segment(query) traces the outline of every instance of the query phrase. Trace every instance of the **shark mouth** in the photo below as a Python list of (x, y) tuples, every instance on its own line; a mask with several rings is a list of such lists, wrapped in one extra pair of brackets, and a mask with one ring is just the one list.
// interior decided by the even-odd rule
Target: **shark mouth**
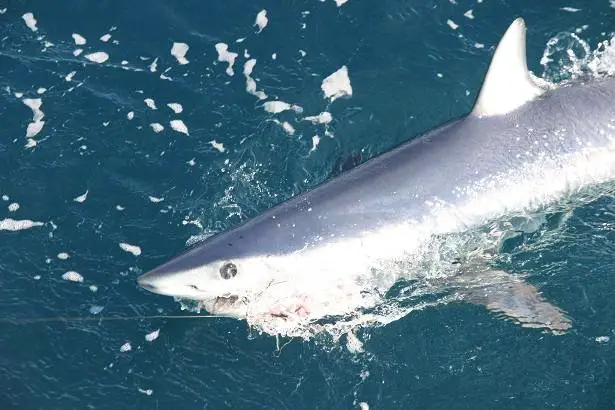
[(254, 299), (235, 295), (224, 295), (200, 301), (199, 306), (208, 312), (213, 315), (231, 317), (239, 320), (246, 319), (251, 325), (262, 326), (264, 323), (269, 325), (265, 327), (274, 327), (281, 326), (285, 328), (292, 325), (306, 324), (310, 319), (310, 308), (307, 303), (301, 303), (293, 298), (285, 299), (280, 299), (274, 302), (269, 300), (263, 301), (258, 298)]
[(214, 315), (227, 316), (233, 317), (239, 319), (244, 319), (247, 317), (248, 307), (248, 300), (245, 298), (241, 298), (236, 295), (231, 295), (227, 296), (220, 296), (205, 300), (200, 302), (200, 307), (204, 308), (206, 311)]

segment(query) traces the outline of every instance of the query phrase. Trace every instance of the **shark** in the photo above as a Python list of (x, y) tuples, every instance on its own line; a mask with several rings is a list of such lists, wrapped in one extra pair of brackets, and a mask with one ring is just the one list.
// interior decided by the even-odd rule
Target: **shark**
[(334, 323), (346, 323), (355, 326), (401, 318), (421, 304), (428, 306), (430, 301), (475, 303), (522, 326), (559, 334), (566, 332), (573, 323), (567, 312), (548, 301), (526, 275), (511, 272), (493, 260), (501, 240), (514, 226), (511, 221), (565, 202), (585, 203), (591, 196), (580, 193), (603, 186), (615, 178), (615, 81), (607, 77), (564, 82), (555, 85), (537, 77), (528, 70), (526, 52), (526, 24), (520, 17), (509, 26), (496, 47), (472, 112), (439, 126), (287, 200), (242, 223), (214, 236), (137, 278), (139, 286), (154, 293), (193, 301), (211, 314), (247, 320), (251, 326), (272, 334), (296, 335), (319, 331)]

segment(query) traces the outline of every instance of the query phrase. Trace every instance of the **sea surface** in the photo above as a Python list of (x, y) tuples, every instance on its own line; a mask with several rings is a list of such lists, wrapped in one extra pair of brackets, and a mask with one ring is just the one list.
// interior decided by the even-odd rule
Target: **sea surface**
[[(525, 272), (548, 300), (564, 309), (574, 321), (572, 330), (559, 336), (523, 327), (470, 304), (448, 304), (416, 311), (385, 326), (358, 329), (362, 353), (341, 340), (278, 338), (249, 329), (245, 322), (226, 318), (171, 318), (189, 313), (174, 299), (140, 290), (134, 279), (211, 234), (225, 230), (287, 198), (319, 184), (350, 160), (364, 161), (471, 109), (497, 41), (514, 18), (523, 16), (528, 26), (528, 64), (534, 73), (553, 82), (615, 68), (602, 42), (610, 40), (615, 30), (615, 4), (608, 0), (547, 1), (523, 0), (347, 0), (245, 1), (147, 0), (99, 1), (0, 0), (0, 405), (0, 409), (606, 409), (615, 409), (615, 198), (606, 196), (567, 213), (554, 228), (547, 222), (528, 234), (521, 235), (501, 250), (512, 272)], [(345, 67), (352, 93), (332, 101), (322, 91), (323, 79)], [(286, 111), (277, 112), (263, 102), (279, 100), (289, 104)], [(303, 119), (328, 111), (331, 122)]]

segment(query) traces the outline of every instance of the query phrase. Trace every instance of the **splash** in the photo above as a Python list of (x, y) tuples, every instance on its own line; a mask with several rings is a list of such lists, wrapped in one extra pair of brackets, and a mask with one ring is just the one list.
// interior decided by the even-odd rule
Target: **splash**
[(543, 68), (542, 78), (551, 82), (557, 82), (590, 78), (601, 78), (615, 74), (615, 37), (601, 41), (593, 50), (589, 43), (580, 36), (587, 26), (583, 26), (573, 32), (562, 32), (548, 40), (540, 62)]

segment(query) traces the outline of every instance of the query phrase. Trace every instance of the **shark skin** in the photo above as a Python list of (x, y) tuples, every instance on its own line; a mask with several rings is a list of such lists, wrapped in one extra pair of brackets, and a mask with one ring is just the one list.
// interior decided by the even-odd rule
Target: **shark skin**
[(573, 325), (565, 312), (545, 300), (537, 289), (522, 277), (491, 266), (487, 257), (454, 241), (466, 232), (512, 216), (527, 213), (572, 196), (580, 190), (615, 180), (615, 80), (607, 78), (555, 86), (535, 79), (527, 69), (524, 21), (519, 18), (510, 25), (497, 47), (474, 109), (467, 115), (440, 126), (272, 208), (234, 228), (211, 237), (190, 250), (136, 279), (141, 287), (158, 294), (199, 301), (208, 312), (246, 320), (269, 333), (293, 334), (293, 330), (327, 317), (348, 317), (382, 303), (388, 290), (401, 280), (427, 280), (435, 282), (418, 267), (435, 263), (425, 251), (426, 247), (451, 247), (461, 263), (454, 262), (454, 269), (435, 278), (437, 282), (457, 289), (457, 300), (480, 304), (523, 325), (562, 334)]

